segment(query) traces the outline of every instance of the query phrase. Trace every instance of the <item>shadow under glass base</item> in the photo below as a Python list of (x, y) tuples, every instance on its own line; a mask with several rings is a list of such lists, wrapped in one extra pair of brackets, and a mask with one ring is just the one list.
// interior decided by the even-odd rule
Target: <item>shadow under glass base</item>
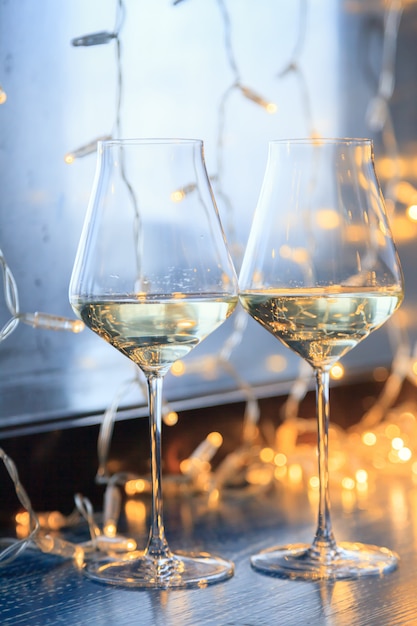
[(251, 557), (251, 564), (254, 569), (264, 574), (276, 576), (282, 578), (312, 580), (327, 579), (331, 580), (355, 578), (366, 576), (380, 576), (396, 569), (399, 558), (397, 554), (387, 548), (353, 542), (341, 542), (326, 556), (317, 554), (312, 547), (305, 544), (294, 544), (269, 548)]
[(232, 562), (206, 553), (175, 553), (168, 558), (156, 560), (147, 556), (145, 552), (135, 551), (119, 557), (98, 557), (87, 562), (84, 567), (83, 571), (89, 578), (101, 583), (129, 587), (148, 589), (200, 588), (226, 580), (234, 574), (234, 566)]

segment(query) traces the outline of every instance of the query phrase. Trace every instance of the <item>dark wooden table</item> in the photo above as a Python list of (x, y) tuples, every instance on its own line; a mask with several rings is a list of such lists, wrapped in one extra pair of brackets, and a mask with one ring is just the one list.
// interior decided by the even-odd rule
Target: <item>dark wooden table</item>
[[(28, 549), (8, 566), (0, 570), (0, 623), (13, 625), (122, 626), (128, 625), (171, 626), (257, 626), (288, 625), (387, 626), (417, 624), (417, 489), (408, 478), (389, 478), (380, 476), (373, 495), (363, 497), (346, 508), (339, 494), (333, 494), (333, 518), (335, 534), (339, 540), (353, 540), (389, 546), (399, 552), (401, 560), (398, 570), (382, 578), (375, 577), (333, 582), (311, 582), (283, 580), (262, 575), (251, 569), (248, 558), (255, 551), (276, 544), (311, 540), (315, 525), (315, 507), (310, 504), (305, 491), (295, 492), (280, 487), (268, 492), (231, 491), (224, 494), (217, 510), (208, 510), (204, 498), (167, 498), (165, 507), (167, 533), (171, 547), (215, 552), (234, 561), (236, 568), (234, 577), (228, 581), (202, 589), (158, 591), (145, 591), (112, 587), (90, 581), (69, 562)], [(74, 530), (77, 541), (86, 529), (80, 528)], [(139, 543), (145, 542), (146, 533), (138, 532)]]

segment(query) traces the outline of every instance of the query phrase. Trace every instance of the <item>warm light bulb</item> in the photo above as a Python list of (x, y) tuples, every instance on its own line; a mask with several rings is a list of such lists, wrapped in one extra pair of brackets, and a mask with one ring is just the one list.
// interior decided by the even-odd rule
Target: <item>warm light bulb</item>
[(5, 91), (4, 90), (0, 84), (0, 105), (4, 104), (5, 103), (7, 99), (7, 95)]
[(343, 489), (349, 490), (353, 490), (355, 486), (355, 482), (351, 477), (345, 476), (342, 480), (342, 485)]
[(316, 216), (317, 222), (319, 227), (326, 230), (332, 230), (338, 227), (340, 223), (340, 218), (337, 212), (332, 208), (323, 208), (318, 211)]
[(218, 448), (222, 445), (223, 441), (223, 437), (219, 432), (215, 431), (213, 432), (212, 432), (207, 435), (207, 439), (211, 445), (216, 446), (214, 447)]
[(273, 461), (275, 454), (274, 455), (274, 450), (271, 448), (266, 447), (261, 450), (259, 456), (260, 456), (260, 460), (265, 463), (269, 463)]
[(355, 476), (357, 483), (362, 484), (366, 483), (368, 480), (368, 475), (367, 471), (363, 469), (360, 469), (356, 471)]
[(173, 411), (169, 411), (163, 418), (164, 424), (165, 424), (169, 426), (174, 426), (178, 421), (178, 416), (177, 412)]
[(341, 380), (339, 379), (343, 378), (345, 372), (344, 369), (343, 365), (340, 363), (335, 363), (332, 367), (330, 371), (330, 375), (332, 379), (337, 380)]
[(398, 451), (399, 450), (404, 447), (404, 442), (402, 438), (398, 437), (394, 437), (392, 440), (391, 445), (393, 449)]
[(263, 108), (267, 113), (272, 114), (276, 113), (277, 107), (275, 103), (268, 101), (248, 87), (243, 86), (239, 84), (239, 87), (243, 95), (248, 99), (252, 101), (256, 104)]
[(145, 491), (146, 485), (145, 481), (142, 479), (133, 479), (128, 481), (127, 481), (124, 488), (127, 495), (133, 495), (138, 493), (142, 493)]
[(370, 446), (374, 446), (376, 443), (377, 439), (376, 435), (372, 432), (365, 432), (362, 436), (362, 441), (365, 445)]
[(176, 203), (178, 203), (182, 201), (183, 200), (185, 196), (185, 192), (182, 190), (177, 190), (173, 192), (172, 192), (170, 196), (172, 201)]
[(401, 461), (405, 462), (409, 461), (412, 457), (412, 452), (409, 448), (404, 446), (399, 450), (398, 451), (398, 456)]
[(297, 464), (293, 464), (289, 466), (288, 471), (288, 477), (290, 482), (294, 484), (298, 484), (301, 483), (303, 474), (301, 465)]
[(185, 369), (186, 369), (183, 361), (179, 360), (178, 360), (173, 363), (173, 364), (170, 371), (174, 376), (181, 376), (185, 373)]
[(407, 208), (407, 215), (411, 221), (417, 222), (417, 205), (415, 204), (411, 205)]
[(309, 485), (312, 489), (316, 490), (319, 488), (320, 484), (319, 478), (316, 476), (312, 476), (309, 481)]
[(281, 453), (277, 453), (274, 458), (274, 462), (278, 467), (282, 467), (286, 465), (287, 462), (287, 458), (285, 454)]

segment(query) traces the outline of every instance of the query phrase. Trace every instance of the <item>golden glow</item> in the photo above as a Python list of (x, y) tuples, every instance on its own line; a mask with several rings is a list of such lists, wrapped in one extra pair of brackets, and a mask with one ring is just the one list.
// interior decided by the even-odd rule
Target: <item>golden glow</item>
[(401, 461), (405, 462), (409, 461), (412, 457), (412, 452), (409, 448), (404, 446), (399, 450), (398, 451), (398, 456)]
[(409, 219), (409, 216), (397, 214), (391, 221), (391, 225), (394, 237), (396, 241), (406, 242), (416, 238), (417, 232), (417, 222)]
[(281, 355), (269, 355), (266, 360), (266, 368), (270, 371), (278, 373), (279, 372), (284, 371), (287, 365), (287, 360)]
[(7, 95), (5, 91), (4, 90), (0, 84), (0, 105), (4, 104), (5, 103), (7, 99)]
[(66, 523), (65, 517), (58, 511), (53, 511), (45, 515), (44, 524), (46, 528), (53, 530), (58, 530), (64, 527)]
[(302, 468), (300, 464), (293, 464), (288, 467), (288, 478), (291, 483), (296, 484), (300, 484), (302, 480), (303, 476), (303, 473)]
[(275, 468), (274, 472), (274, 476), (276, 480), (281, 480), (286, 476), (287, 472), (287, 467), (285, 466), (279, 466)]
[(108, 537), (113, 538), (116, 536), (117, 532), (117, 528), (115, 523), (111, 521), (105, 524), (103, 530), (105, 536)]
[(176, 203), (178, 203), (182, 201), (185, 197), (186, 193), (182, 190), (177, 190), (173, 192), (172, 192), (170, 196), (171, 200)]
[(20, 525), (23, 525), (28, 527), (30, 523), (30, 514), (26, 511), (21, 511), (16, 514), (15, 519), (16, 523)]
[(385, 429), (384, 431), (386, 436), (389, 438), (393, 439), (401, 434), (400, 428), (395, 424), (389, 424)]
[(264, 109), (267, 113), (271, 114), (275, 114), (277, 110), (277, 105), (274, 103), (266, 100), (261, 96), (255, 92), (250, 88), (240, 85), (238, 85), (243, 95), (248, 99), (252, 101)]
[(281, 467), (285, 466), (287, 462), (287, 458), (285, 454), (281, 453), (277, 453), (274, 457), (274, 462), (276, 466)]
[(404, 447), (404, 442), (402, 438), (398, 437), (394, 437), (392, 440), (391, 445), (393, 449), (398, 451), (399, 450)]
[(212, 432), (207, 435), (207, 439), (211, 445), (212, 445), (216, 448), (218, 448), (222, 445), (223, 441), (223, 437), (222, 436), (219, 432), (215, 431), (213, 432)]
[(164, 414), (164, 423), (169, 426), (173, 426), (177, 424), (178, 420), (178, 416), (177, 412), (173, 411), (169, 411), (165, 416)]
[(312, 489), (317, 490), (319, 489), (320, 483), (318, 476), (312, 476), (309, 481), (309, 485)]
[(187, 474), (190, 470), (192, 466), (192, 460), (188, 458), (181, 461), (179, 467), (182, 474)]
[(347, 512), (353, 511), (356, 505), (356, 494), (354, 490), (352, 489), (343, 489), (341, 495), (342, 506), (344, 511)]
[(297, 248), (293, 250), (292, 258), (296, 263), (301, 264), (307, 263), (309, 256), (307, 249), (303, 248)]
[(208, 507), (212, 509), (217, 507), (219, 503), (220, 498), (220, 494), (219, 490), (217, 488), (213, 489), (212, 489), (209, 495), (208, 502)]
[(125, 490), (126, 494), (130, 496), (135, 494), (142, 493), (144, 492), (146, 488), (146, 484), (145, 480), (138, 478), (140, 479), (133, 479), (126, 482), (125, 486)]
[(416, 222), (417, 222), (417, 205), (415, 204), (411, 205), (407, 208), (407, 215), (411, 221)]
[(171, 367), (170, 372), (175, 376), (181, 376), (185, 373), (186, 369), (186, 368), (183, 361), (181, 360), (176, 360)]
[(342, 484), (343, 489), (349, 490), (353, 490), (355, 487), (355, 482), (351, 477), (345, 476), (342, 480), (341, 484)]
[(268, 485), (272, 478), (272, 474), (271, 469), (267, 466), (253, 466), (248, 469), (246, 475), (246, 479), (250, 484), (257, 485)]
[(377, 439), (376, 435), (372, 432), (367, 432), (363, 433), (362, 438), (362, 442), (367, 446), (374, 446), (376, 443)]
[(317, 216), (316, 216), (319, 227), (327, 230), (331, 230), (337, 228), (340, 224), (340, 218), (338, 214), (334, 209), (328, 208), (324, 208), (317, 212)]
[(125, 511), (126, 517), (130, 524), (133, 524), (137, 526), (140, 526), (144, 524), (146, 520), (146, 508), (145, 503), (139, 500), (128, 499), (125, 504)]
[(339, 380), (343, 377), (345, 372), (342, 364), (338, 362), (334, 364), (330, 370), (330, 377), (335, 380)]
[(131, 538), (130, 537), (127, 541), (126, 547), (129, 552), (132, 551), (136, 550), (137, 546), (137, 544), (135, 540)]
[(355, 478), (357, 483), (360, 485), (367, 483), (368, 479), (368, 472), (364, 469), (358, 469), (355, 474)]
[(310, 139), (312, 140), (315, 145), (322, 145), (322, 135), (317, 131), (313, 131), (310, 135)]
[(73, 333), (77, 334), (83, 331), (85, 327), (84, 323), (80, 320), (72, 320), (71, 323), (71, 329)]
[(259, 455), (262, 462), (267, 463), (269, 463), (273, 461), (275, 454), (273, 449), (268, 447), (266, 447), (261, 450)]
[(67, 153), (64, 157), (64, 159), (65, 163), (70, 164), (72, 164), (74, 162), (75, 158), (73, 154), (71, 153)]
[(417, 189), (407, 181), (400, 181), (395, 187), (395, 192), (397, 200), (403, 204), (408, 205), (417, 202)]

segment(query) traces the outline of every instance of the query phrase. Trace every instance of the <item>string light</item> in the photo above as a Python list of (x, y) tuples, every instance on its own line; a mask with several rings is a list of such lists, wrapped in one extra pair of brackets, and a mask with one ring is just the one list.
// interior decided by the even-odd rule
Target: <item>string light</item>
[(78, 37), (71, 40), (71, 44), (76, 47), (82, 47), (107, 44), (114, 40), (116, 47), (116, 60), (117, 82), (116, 105), (116, 111), (113, 129), (111, 133), (99, 137), (67, 153), (64, 157), (66, 164), (72, 164), (75, 160), (97, 152), (97, 145), (98, 141), (110, 140), (114, 137), (120, 137), (120, 125), (121, 121), (120, 116), (122, 102), (123, 84), (123, 80), (121, 58), (121, 45), (120, 34), (125, 18), (125, 7), (122, 0), (117, 0), (117, 7), (114, 31), (102, 31)]
[(248, 87), (238, 84), (237, 87), (242, 93), (245, 97), (261, 107), (268, 113), (273, 114), (277, 112), (277, 105), (274, 103), (267, 100)]
[(38, 312), (33, 313), (18, 313), (17, 316), (18, 320), (34, 328), (40, 328), (58, 331), (67, 331), (75, 333), (78, 333), (84, 330), (85, 326), (81, 320), (74, 320), (59, 316)]
[[(182, 463), (181, 468), (191, 492), (197, 489), (206, 493), (211, 506), (218, 506), (222, 490), (232, 486), (248, 484), (263, 487), (274, 480), (296, 490), (306, 485), (309, 491), (316, 492), (318, 488), (316, 469), (317, 446), (315, 442), (306, 444), (303, 435), (316, 432), (315, 420), (299, 419), (300, 403), (311, 386), (311, 368), (303, 362), (282, 410), (283, 423), (276, 429), (271, 445), (259, 445), (259, 406), (253, 390), (239, 375), (230, 362), (230, 356), (241, 340), (247, 323), (247, 315), (237, 313), (231, 334), (210, 364), (229, 373), (246, 396), (243, 444), (227, 455), (215, 470), (211, 461), (222, 444), (221, 433), (209, 434)], [(417, 386), (417, 345), (412, 355), (404, 328), (397, 317), (388, 330), (395, 352), (390, 374), (384, 367), (384, 378), (374, 378), (385, 382), (383, 390), (373, 407), (365, 413), (358, 425), (347, 431), (331, 427), (330, 434), (332, 441), (329, 463), (335, 469), (330, 479), (339, 485), (345, 507), (352, 506), (352, 495), (365, 493), (380, 472), (411, 475), (417, 483), (417, 406), (393, 407), (405, 378)], [(135, 550), (135, 541), (116, 535), (122, 501), (120, 485), (128, 497), (150, 492), (150, 480), (126, 473), (110, 476), (107, 472), (108, 451), (119, 403), (131, 385), (138, 385), (144, 392), (144, 382), (137, 376), (122, 387), (103, 418), (98, 442), (99, 460), (97, 480), (107, 485), (105, 492), (103, 530), (95, 523), (91, 503), (80, 496), (76, 496), (77, 516), (86, 520), (90, 531), (90, 541), (78, 547), (41, 532), (48, 528), (62, 528), (70, 522), (57, 512), (36, 515), (19, 480), (13, 463), (0, 448), (0, 455), (15, 485), (16, 493), (25, 510), (16, 516), (16, 523), (27, 528), (26, 537), (0, 552), (0, 565), (4, 565), (14, 558), (31, 542), (41, 549), (81, 563), (92, 550)], [(392, 179), (387, 190), (388, 200), (399, 201), (406, 205), (409, 219), (416, 220), (415, 202), (417, 191), (410, 183), (398, 180), (398, 152), (389, 107), (395, 83), (394, 64), (402, 4), (399, 0), (393, 0), (388, 6), (385, 18), (383, 60), (378, 89), (368, 108), (367, 119), (371, 129), (380, 132), (389, 157)], [(226, 106), (233, 91), (238, 90), (246, 97), (271, 113), (277, 110), (275, 105), (240, 83), (240, 73), (231, 44), (231, 21), (223, 0), (218, 0), (224, 27), (226, 55), (235, 80), (223, 95), (219, 109), (217, 168), (218, 195), (224, 202), (230, 218), (229, 228), (234, 248), (239, 251), (231, 215), (233, 206), (223, 188), (223, 156)], [(47, 328), (79, 332), (82, 328), (65, 319), (41, 313), (20, 313), (17, 289), (13, 276), (0, 250), (0, 267), (2, 272), (6, 305), (12, 317), (0, 331), (0, 340), (5, 339), (21, 321), (36, 328)], [(307, 0), (300, 0), (298, 36), (290, 60), (278, 75), (280, 79), (292, 72), (298, 76), (305, 114), (311, 137), (321, 138), (313, 126), (308, 92), (299, 61), (305, 39)], [(71, 42), (73, 46), (90, 46), (117, 42), (118, 82), (116, 132), (120, 130), (120, 110), (122, 79), (120, 61), (120, 22), (114, 32), (104, 31), (77, 38)], [(68, 155), (69, 160), (89, 154), (96, 149), (96, 139)], [(187, 373), (205, 370), (209, 363), (206, 357), (187, 366)], [(164, 419), (165, 423), (176, 423), (179, 416), (164, 403)], [(191, 184), (174, 193), (173, 201), (180, 201), (195, 188)], [(332, 378), (340, 380), (345, 374), (343, 366), (337, 363), (332, 372)], [(182, 361), (173, 366), (173, 374), (183, 375), (186, 370)], [(145, 514), (141, 508), (139, 517), (143, 521)], [(174, 0), (176, 6), (182, 0)]]
[(70, 152), (65, 155), (64, 159), (67, 164), (71, 164), (77, 159), (79, 159), (97, 152), (97, 145), (99, 141), (109, 140), (112, 139), (112, 135), (103, 135), (76, 149)]
[(76, 47), (83, 46), (91, 46), (107, 44), (118, 36), (116, 32), (103, 31), (98, 32), (78, 37), (71, 40), (71, 44)]
[(81, 332), (84, 328), (84, 323), (80, 320), (73, 320), (65, 317), (44, 313), (37, 312), (33, 313), (21, 313), (19, 310), (19, 300), (17, 284), (1, 249), (0, 250), (0, 267), (3, 279), (3, 292), (6, 305), (11, 317), (0, 330), (0, 342), (5, 340), (13, 331), (20, 321), (35, 328), (40, 328), (50, 330), (67, 331), (75, 333)]

